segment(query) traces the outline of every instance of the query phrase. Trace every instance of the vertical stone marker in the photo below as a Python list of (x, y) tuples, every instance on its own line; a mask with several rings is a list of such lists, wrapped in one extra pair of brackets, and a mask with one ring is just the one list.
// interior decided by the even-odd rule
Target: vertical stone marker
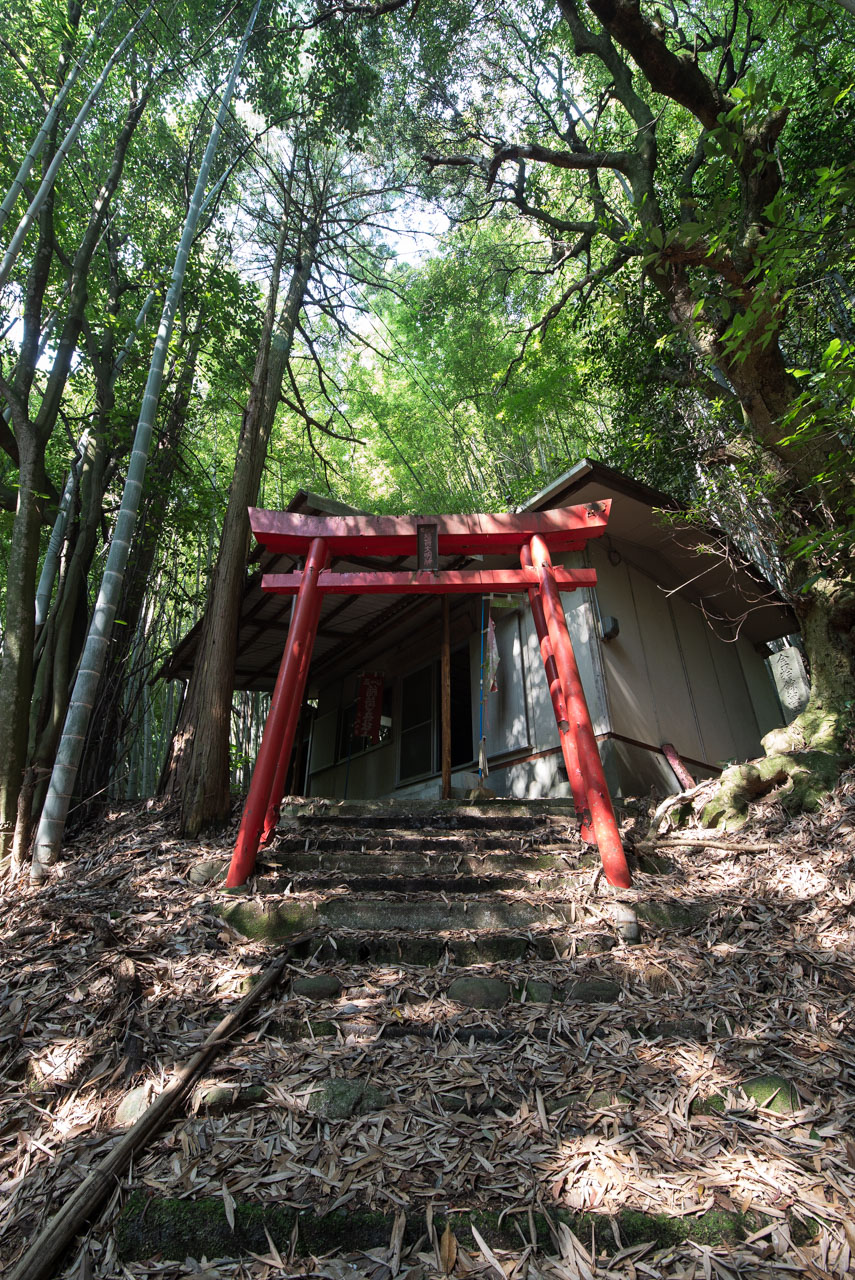
[(787, 725), (791, 723), (807, 704), (811, 692), (800, 650), (792, 645), (782, 650), (771, 655), (769, 661), (779, 699)]

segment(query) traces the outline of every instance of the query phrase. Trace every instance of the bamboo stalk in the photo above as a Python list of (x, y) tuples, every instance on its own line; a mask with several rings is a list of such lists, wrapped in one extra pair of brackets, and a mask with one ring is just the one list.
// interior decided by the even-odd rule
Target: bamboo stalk
[(184, 1097), (201, 1072), (227, 1042), (243, 1020), (246, 1014), (279, 980), (288, 963), (294, 944), (312, 935), (305, 933), (293, 938), (283, 954), (270, 965), (259, 981), (231, 1012), (220, 1021), (196, 1053), (78, 1187), (39, 1235), (19, 1261), (7, 1280), (48, 1280), (56, 1274), (56, 1264), (86, 1221), (114, 1187), (133, 1156), (154, 1134)]
[[(36, 884), (46, 878), (46, 868), (57, 858), (110, 639), (140, 503), (162, 385), (165, 362), (188, 261), (195, 239), (204, 192), (262, 0), (256, 0), (234, 61), (204, 153), (177, 250), (170, 284), (165, 298), (138, 419), (119, 512), (116, 519), (100, 587), (80, 661), (33, 848), (31, 879)], [(151, 3), (138, 22), (138, 26), (151, 8)]]

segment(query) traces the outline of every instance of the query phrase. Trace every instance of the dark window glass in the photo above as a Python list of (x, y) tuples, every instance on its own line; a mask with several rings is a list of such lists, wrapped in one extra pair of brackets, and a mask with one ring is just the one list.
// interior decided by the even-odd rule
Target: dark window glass
[(402, 732), (401, 737), (400, 766), (400, 777), (403, 779), (433, 772), (432, 745), (431, 727), (429, 721), (423, 725)]
[(402, 702), (401, 719), (402, 731), (430, 721), (432, 717), (433, 693), (432, 689), (434, 668), (430, 666), (422, 669), (404, 678), (402, 682)]

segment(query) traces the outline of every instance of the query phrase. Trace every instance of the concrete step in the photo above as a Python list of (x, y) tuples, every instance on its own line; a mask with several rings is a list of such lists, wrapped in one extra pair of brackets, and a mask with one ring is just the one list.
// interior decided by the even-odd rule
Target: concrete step
[(422, 870), (410, 874), (354, 874), (346, 871), (324, 872), (292, 872), (285, 870), (279, 875), (260, 875), (254, 881), (255, 892), (262, 894), (280, 894), (286, 891), (296, 892), (344, 888), (361, 895), (385, 891), (398, 894), (413, 893), (434, 893), (484, 895), (496, 892), (525, 890), (533, 892), (550, 888), (554, 894), (561, 891), (574, 876), (590, 876), (590, 867), (568, 868), (561, 872), (523, 871), (497, 872), (485, 875), (450, 874), (438, 875)]
[(349, 827), (340, 834), (329, 832), (327, 828), (307, 827), (304, 834), (277, 834), (268, 849), (269, 855), (281, 859), (293, 852), (348, 852), (405, 853), (467, 854), (492, 851), (520, 852), (529, 849), (546, 851), (562, 849), (572, 850), (581, 847), (575, 835), (562, 836), (555, 832), (529, 834), (500, 832), (476, 833), (451, 833), (433, 828), (420, 831), (398, 828), (377, 830)]
[(341, 895), (315, 901), (296, 894), (278, 898), (231, 895), (219, 907), (219, 915), (237, 931), (247, 937), (265, 941), (283, 941), (308, 929), (323, 932), (344, 929), (367, 933), (395, 931), (439, 935), (457, 931), (519, 933), (538, 928), (551, 928), (595, 922), (607, 915), (616, 926), (626, 930), (636, 923), (632, 909), (616, 902), (603, 902), (602, 906), (585, 908), (574, 902), (515, 898), (417, 895), (412, 893), (400, 898)]
[(413, 829), (427, 826), (449, 829), (528, 831), (539, 825), (565, 825), (574, 821), (575, 813), (571, 799), (548, 799), (523, 802), (503, 799), (479, 804), (463, 804), (458, 801), (425, 801), (405, 799), (362, 801), (328, 801), (320, 799), (286, 802), (281, 808), (281, 826), (297, 823), (315, 825), (336, 824), (380, 829), (394, 827)]
[[(351, 851), (321, 852), (303, 850), (280, 856), (263, 853), (258, 860), (264, 874), (274, 869), (283, 873), (340, 874), (350, 876), (386, 875), (413, 878), (423, 875), (455, 876), (460, 875), (480, 876), (518, 874), (527, 878), (551, 874), (563, 875), (577, 869), (589, 870), (600, 865), (599, 855), (588, 847), (572, 846), (555, 852), (461, 853), (355, 852)], [(217, 865), (228, 866), (223, 859)]]
[(550, 961), (563, 956), (604, 952), (617, 945), (620, 936), (606, 926), (587, 930), (560, 928), (528, 931), (524, 934), (501, 931), (443, 938), (421, 933), (381, 932), (331, 932), (297, 945), (297, 957), (312, 957), (322, 963), (350, 962), (380, 964), (402, 964), (432, 967), (447, 962), (460, 966), (506, 960), (518, 960), (534, 955)]
[(303, 1002), (327, 1016), (384, 1019), (401, 1016), (401, 1010), (418, 1006), (423, 1019), (445, 1020), (454, 1009), (497, 1009), (516, 1003), (546, 1007), (567, 1002), (584, 1004), (617, 1002), (623, 985), (606, 971), (592, 970), (551, 982), (532, 975), (526, 967), (509, 966), (505, 960), (496, 968), (483, 962), (476, 968), (437, 965), (432, 972), (405, 974), (398, 972), (389, 975), (390, 980), (365, 986), (353, 980), (343, 966), (295, 975), (289, 985), (290, 999)]
[[(343, 885), (366, 892), (386, 888), (401, 892), (405, 880), (407, 891), (421, 888), (457, 892), (476, 892), (479, 884), (485, 891), (542, 886), (558, 887), (574, 876), (590, 876), (600, 865), (598, 853), (586, 847), (569, 846), (552, 852), (476, 853), (309, 851), (286, 852), (266, 851), (259, 856), (257, 873), (252, 882), (257, 892), (281, 892), (290, 884), (304, 888)], [(201, 885), (217, 883), (225, 878), (229, 863), (228, 859), (218, 858), (199, 861), (189, 871), (190, 882)]]

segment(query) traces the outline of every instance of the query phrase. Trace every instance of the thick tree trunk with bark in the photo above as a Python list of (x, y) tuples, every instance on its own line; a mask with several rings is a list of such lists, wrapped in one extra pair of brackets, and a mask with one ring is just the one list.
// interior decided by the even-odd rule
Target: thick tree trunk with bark
[(277, 252), (262, 340), (243, 422), (218, 557), (212, 579), (194, 668), (174, 736), (172, 757), (166, 780), (166, 789), (181, 795), (181, 828), (183, 835), (195, 835), (205, 826), (226, 821), (231, 812), (229, 747), (238, 623), (250, 536), (247, 508), (256, 502), (269, 441), (299, 314), (302, 308), (320, 236), (321, 215), (317, 215), (301, 237), (286, 298), (274, 330), (279, 274), (284, 246), (284, 225)]

